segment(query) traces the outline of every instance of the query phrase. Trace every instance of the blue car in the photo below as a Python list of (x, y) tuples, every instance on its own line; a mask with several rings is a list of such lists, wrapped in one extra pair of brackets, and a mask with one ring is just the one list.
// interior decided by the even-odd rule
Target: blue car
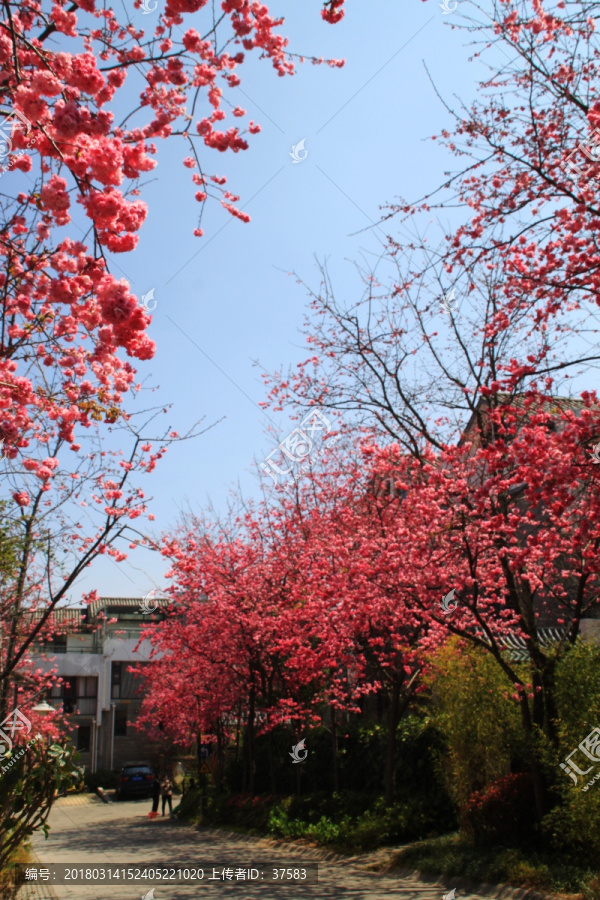
[(131, 763), (125, 764), (121, 770), (118, 783), (116, 790), (116, 797), (118, 800), (125, 799), (132, 796), (151, 796), (155, 779), (155, 775), (150, 765), (142, 762), (143, 763)]

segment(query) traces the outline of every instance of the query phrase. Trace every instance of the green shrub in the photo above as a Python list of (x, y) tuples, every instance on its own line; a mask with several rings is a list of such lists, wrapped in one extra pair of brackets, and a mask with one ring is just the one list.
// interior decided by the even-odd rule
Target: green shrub
[(201, 813), (201, 807), (202, 793), (200, 788), (195, 788), (186, 790), (185, 794), (183, 794), (178, 805), (174, 807), (173, 814), (176, 818), (187, 819), (197, 819)]
[(476, 846), (522, 846), (532, 843), (536, 834), (536, 811), (532, 776), (526, 772), (504, 776), (482, 790), (472, 795), (467, 804), (465, 818), (467, 831), (472, 837)]
[(26, 746), (15, 746), (3, 760), (0, 782), (0, 871), (28, 836), (38, 829), (46, 829), (46, 819), (56, 794), (64, 793), (81, 780), (82, 770), (79, 764), (79, 756), (71, 745), (50, 744), (40, 735), (29, 740)]
[[(292, 839), (304, 839), (321, 844), (335, 845), (338, 849), (350, 852), (365, 852), (390, 844), (404, 842), (428, 835), (436, 834), (450, 826), (451, 820), (440, 820), (434, 801), (416, 795), (411, 799), (386, 807), (382, 798), (371, 798), (371, 803), (365, 808), (365, 797), (359, 794), (360, 802), (355, 798), (338, 794), (320, 802), (315, 798), (283, 798), (270, 809), (267, 825), (269, 833), (277, 837)], [(349, 812), (358, 805), (361, 809), (358, 814)]]
[(556, 699), (559, 717), (557, 725), (559, 737), (559, 751), (547, 742), (544, 747), (544, 758), (547, 778), (558, 804), (545, 818), (543, 824), (550, 835), (553, 847), (560, 852), (570, 853), (578, 859), (596, 863), (600, 856), (600, 780), (586, 790), (582, 790), (600, 769), (600, 763), (593, 763), (579, 750), (572, 759), (582, 768), (592, 767), (588, 776), (578, 776), (577, 785), (558, 765), (587, 737), (594, 727), (600, 727), (600, 649), (598, 645), (579, 642), (558, 663), (556, 669)]
[(117, 787), (119, 774), (109, 769), (100, 769), (93, 773), (86, 771), (84, 778), (85, 787), (90, 792), (95, 793), (98, 787), (106, 789), (112, 789)]
[(428, 682), (431, 691), (432, 721), (443, 736), (447, 750), (438, 760), (450, 793), (463, 816), (470, 796), (511, 771), (511, 764), (524, 758), (524, 744), (519, 709), (510, 696), (514, 689), (494, 659), (485, 652), (452, 638), (436, 655), (433, 670)]
[(577, 865), (569, 855), (563, 857), (555, 852), (540, 852), (502, 847), (475, 848), (472, 841), (465, 835), (454, 834), (416, 843), (400, 850), (393, 857), (393, 865), (404, 868), (412, 868), (432, 874), (467, 878), (472, 881), (496, 884), (508, 884), (555, 894), (570, 894), (573, 900), (586, 900), (598, 900), (600, 883), (597, 873), (586, 866)]

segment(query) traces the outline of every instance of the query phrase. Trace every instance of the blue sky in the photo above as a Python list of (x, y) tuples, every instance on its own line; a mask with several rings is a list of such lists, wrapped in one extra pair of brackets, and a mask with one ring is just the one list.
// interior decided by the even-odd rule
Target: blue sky
[[(238, 205), (253, 217), (248, 225), (234, 219), (215, 202), (208, 204), (203, 221), (204, 239), (192, 236), (199, 210), (189, 172), (180, 161), (188, 154), (182, 139), (159, 143), (158, 166), (142, 194), (150, 209), (136, 252), (115, 257), (113, 273), (127, 275), (138, 297), (154, 288), (155, 308), (149, 332), (158, 345), (155, 359), (137, 366), (142, 380), (158, 388), (144, 405), (173, 405), (166, 421), (181, 433), (203, 416), (206, 425), (222, 420), (203, 437), (173, 446), (143, 487), (153, 497), (154, 535), (173, 529), (183, 506), (199, 511), (209, 503), (224, 511), (230, 490), (238, 484), (248, 497), (261, 493), (254, 459), (263, 459), (276, 443), (266, 432), (271, 422), (285, 434), (290, 416), (262, 412), (257, 405), (266, 398), (256, 360), (269, 372), (305, 358), (300, 330), (307, 303), (305, 292), (288, 273), (292, 269), (311, 285), (319, 283), (315, 260), (327, 258), (338, 298), (356, 301), (361, 290), (352, 263), (361, 254), (379, 254), (382, 241), (376, 230), (362, 230), (378, 219), (380, 206), (400, 196), (413, 201), (440, 183), (456, 162), (439, 144), (426, 139), (451, 123), (431, 84), (425, 65), (439, 91), (451, 103), (471, 101), (484, 71), (479, 63), (470, 63), (469, 34), (452, 27), (468, 0), (457, 0), (458, 12), (445, 16), (436, 0), (373, 0), (347, 3), (346, 19), (334, 27), (322, 21), (317, 0), (270, 3), (272, 12), (286, 17), (284, 28), (294, 52), (347, 59), (342, 70), (304, 63), (293, 77), (279, 78), (268, 61), (249, 56), (240, 70), (242, 89), (229, 92), (228, 101), (241, 105), (262, 128), (245, 153), (223, 154), (203, 148), (205, 171), (228, 176), (228, 188), (241, 197)], [(70, 595), (78, 603), (82, 591), (95, 587), (102, 596), (135, 596), (164, 585), (165, 561), (158, 555), (136, 549), (122, 565), (104, 558), (89, 569)], [(294, 164), (289, 151), (304, 138), (307, 157)], [(140, 23), (148, 29), (151, 16), (139, 14)], [(507, 61), (498, 51), (499, 66)]]

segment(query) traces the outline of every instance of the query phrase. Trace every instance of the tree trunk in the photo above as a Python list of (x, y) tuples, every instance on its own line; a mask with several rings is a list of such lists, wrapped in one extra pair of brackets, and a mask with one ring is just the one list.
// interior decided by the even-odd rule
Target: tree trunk
[(400, 694), (400, 683), (397, 678), (394, 678), (389, 701), (387, 719), (387, 734), (384, 789), (385, 806), (391, 806), (394, 799), (395, 777), (396, 733), (400, 715), (400, 706), (399, 702)]
[(269, 731), (268, 738), (268, 754), (269, 762), (270, 784), (270, 789), (272, 794), (277, 794), (276, 783), (276, 777), (275, 762), (273, 742), (273, 735), (272, 731)]
[(547, 797), (545, 784), (535, 742), (535, 735), (527, 698), (523, 696), (520, 703), (523, 727), (529, 744), (530, 766), (533, 784), (537, 820), (540, 824), (547, 810)]
[(332, 725), (331, 723), (332, 746), (333, 768), (333, 789), (335, 793), (339, 792), (339, 775), (338, 752), (337, 727), (336, 718), (336, 712), (335, 707), (331, 707)]
[(245, 760), (244, 771), (244, 792), (247, 788), (250, 795), (254, 794), (255, 773), (254, 758), (254, 731), (255, 709), (255, 699), (254, 692), (252, 689), (249, 699), (249, 703), (248, 718), (244, 743), (244, 756)]
[(217, 719), (217, 762), (215, 772), (215, 790), (218, 795), (222, 792), (222, 785), (224, 770), (224, 745), (223, 726), (221, 720)]
[[(202, 740), (201, 731), (199, 728), (197, 731), (197, 768), (198, 772), (199, 784), (201, 784), (202, 775), (201, 768), (202, 764), (201, 755), (201, 746)], [(162, 762), (161, 765), (162, 768)]]
[(543, 693), (546, 716), (546, 731), (554, 746), (558, 749), (559, 741), (557, 727), (557, 723), (559, 715), (556, 703), (555, 676), (555, 672), (556, 664), (555, 660), (548, 660), (546, 664), (545, 668), (542, 674), (543, 684)]

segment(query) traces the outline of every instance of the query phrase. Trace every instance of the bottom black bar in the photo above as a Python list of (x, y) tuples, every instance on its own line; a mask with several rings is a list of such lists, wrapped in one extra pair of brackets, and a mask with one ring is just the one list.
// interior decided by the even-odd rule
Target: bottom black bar
[(37, 865), (14, 864), (16, 883), (75, 884), (79, 885), (122, 884), (158, 885), (163, 884), (207, 884), (216, 882), (246, 884), (250, 883), (289, 884), (318, 884), (318, 863), (291, 864), (255, 863), (236, 865), (202, 863), (193, 864), (172, 864), (168, 865), (147, 863), (127, 864), (106, 864), (94, 866), (83, 866), (79, 864), (59, 864)]

